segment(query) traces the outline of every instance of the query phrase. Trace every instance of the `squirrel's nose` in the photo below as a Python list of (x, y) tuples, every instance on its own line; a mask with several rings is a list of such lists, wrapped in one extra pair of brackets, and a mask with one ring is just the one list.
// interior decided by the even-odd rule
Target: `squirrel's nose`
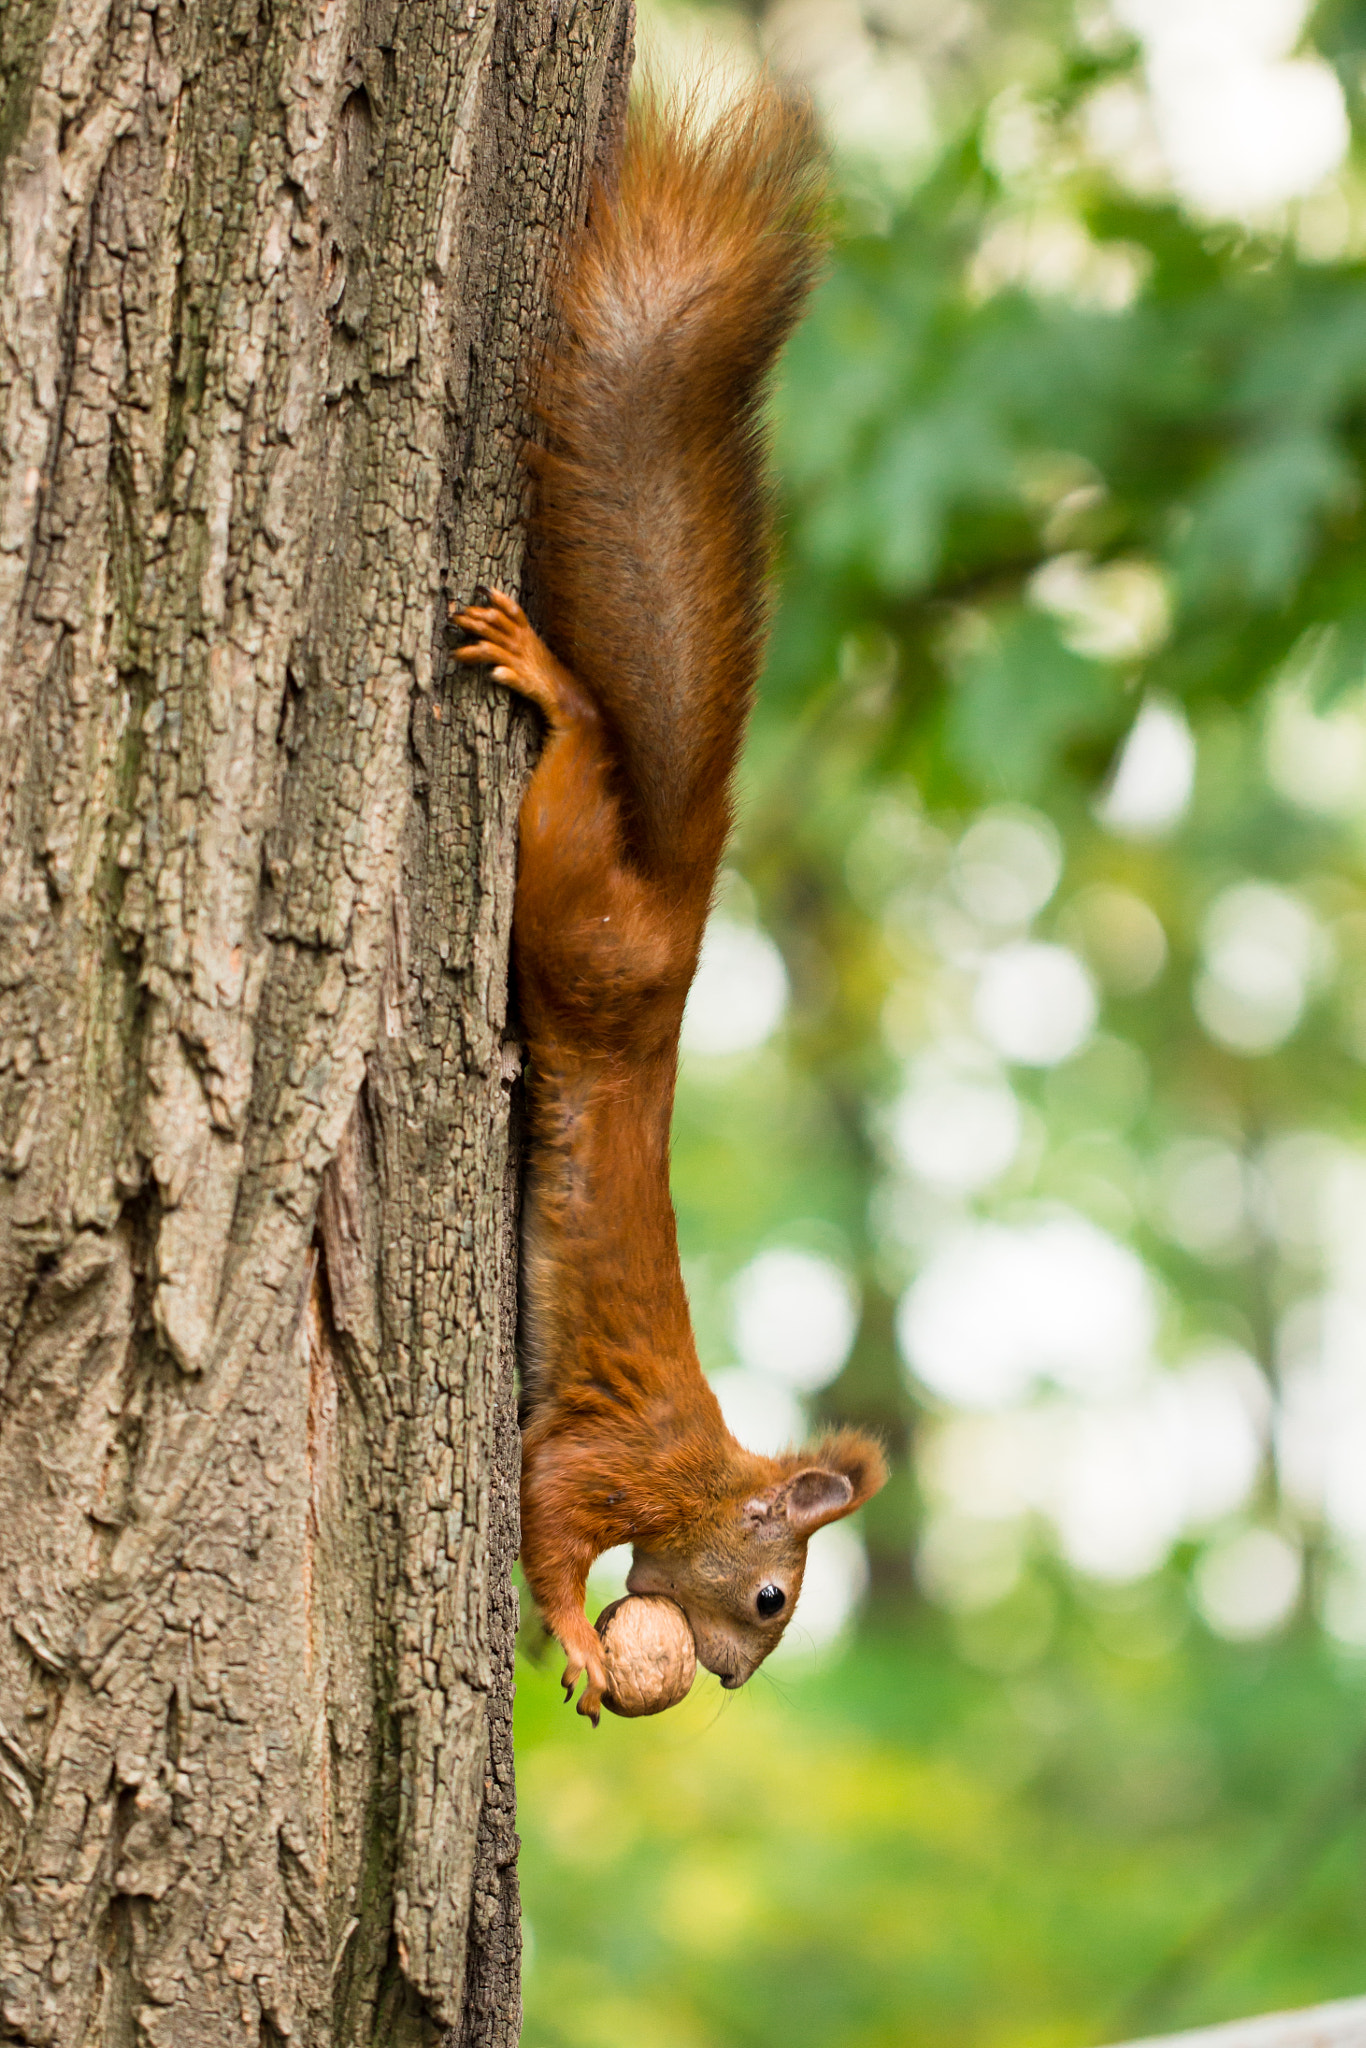
[(737, 1689), (744, 1683), (743, 1677), (735, 1673), (723, 1673), (720, 1679), (723, 1688), (730, 1690)]

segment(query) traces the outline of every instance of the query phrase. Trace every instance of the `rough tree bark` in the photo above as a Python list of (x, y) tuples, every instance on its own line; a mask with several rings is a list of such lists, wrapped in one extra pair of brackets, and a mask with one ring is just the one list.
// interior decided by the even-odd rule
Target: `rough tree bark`
[(530, 739), (526, 714), (445, 663), (444, 595), (519, 574), (524, 372), (544, 326), (554, 250), (621, 115), (630, 0), (7, 0), (0, 7), (0, 1449), (0, 2040), (90, 2048), (514, 2042), (518, 2026), (510, 1686), (516, 1439), (510, 1403), (513, 1266), (509, 1117), (518, 1060), (505, 1020), (514, 812)]

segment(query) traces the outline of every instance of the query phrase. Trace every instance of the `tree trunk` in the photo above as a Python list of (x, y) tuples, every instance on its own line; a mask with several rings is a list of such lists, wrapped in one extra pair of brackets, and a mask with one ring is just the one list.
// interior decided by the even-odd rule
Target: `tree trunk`
[(630, 0), (4, 0), (0, 12), (0, 1270), (0, 1869), (0, 2040), (88, 2048), (515, 2042), (518, 1945), (509, 1724), (517, 1449), (510, 1387), (515, 1248), (509, 1122), (519, 1060), (505, 1023), (514, 821), (532, 727), (507, 695), (446, 666), (445, 595), (519, 577), (526, 369), (543, 328), (555, 249), (622, 114)]

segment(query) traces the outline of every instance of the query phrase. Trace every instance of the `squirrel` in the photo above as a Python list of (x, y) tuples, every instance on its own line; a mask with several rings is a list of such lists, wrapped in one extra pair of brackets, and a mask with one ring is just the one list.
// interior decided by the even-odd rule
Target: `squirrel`
[(587, 1676), (578, 1709), (596, 1724), (607, 1683), (601, 1643), (583, 1608), (589, 1566), (608, 1547), (634, 1545), (628, 1591), (669, 1595), (686, 1613), (701, 1661), (728, 1689), (742, 1685), (781, 1637), (798, 1597), (810, 1533), (861, 1506), (887, 1477), (878, 1443), (847, 1429), (777, 1458), (747, 1452), (729, 1432), (698, 1362), (680, 1264), (669, 1182), (670, 1131), (681, 1024), (732, 814), (731, 786), (765, 640), (768, 520), (759, 411), (770, 366), (798, 315), (820, 259), (818, 153), (810, 117), (769, 84), (757, 84), (710, 126), (651, 97), (633, 107), (611, 189), (598, 185), (561, 289), (562, 338), (550, 355), (538, 394), (550, 446), (529, 452), (538, 482), (530, 545), (548, 636), (542, 641), (516, 599), (496, 589), (450, 614), (468, 637), (454, 652), (539, 708), (546, 738), (520, 810), (512, 953), (528, 1053), (529, 1132), (523, 1230), (521, 1559), (527, 1583), (566, 1655), (565, 1700)]

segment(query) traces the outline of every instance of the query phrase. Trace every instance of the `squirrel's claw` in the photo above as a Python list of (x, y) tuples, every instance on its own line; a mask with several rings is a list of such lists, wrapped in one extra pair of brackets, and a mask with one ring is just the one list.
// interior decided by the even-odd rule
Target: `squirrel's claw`
[(488, 592), (486, 602), (472, 602), (467, 605), (453, 599), (448, 603), (448, 617), (452, 623), (473, 631), (478, 627), (491, 627), (506, 633), (509, 626), (530, 630), (529, 622), (520, 604), (505, 592), (494, 588)]
[(585, 1654), (572, 1650), (567, 1652), (567, 1662), (560, 1681), (564, 1691), (565, 1705), (571, 1702), (580, 1677), (586, 1676), (587, 1682), (577, 1704), (577, 1712), (589, 1719), (596, 1728), (599, 1724), (603, 1696), (607, 1688), (606, 1670), (602, 1660), (589, 1651)]
[(589, 1719), (595, 1728), (599, 1727), (603, 1696), (606, 1686), (605, 1671), (596, 1671), (590, 1666), (588, 1673), (588, 1681), (577, 1704), (577, 1712)]
[(589, 1652), (586, 1661), (587, 1682), (578, 1703), (578, 1712), (590, 1719), (595, 1729), (599, 1724), (603, 1698), (608, 1686), (606, 1668), (601, 1656)]

